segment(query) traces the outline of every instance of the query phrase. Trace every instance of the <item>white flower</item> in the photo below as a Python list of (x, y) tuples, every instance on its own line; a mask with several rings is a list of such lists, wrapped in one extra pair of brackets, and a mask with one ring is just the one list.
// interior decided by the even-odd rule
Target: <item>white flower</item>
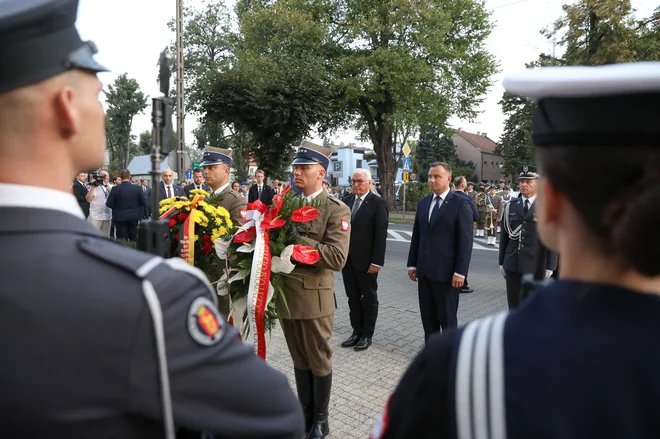
[(228, 283), (231, 283), (235, 281), (245, 279), (243, 278), (249, 277), (249, 270), (241, 270), (228, 280)]
[(227, 251), (230, 241), (226, 241), (221, 239), (222, 238), (219, 238), (214, 241), (215, 250), (219, 258), (223, 260), (226, 259)]
[(292, 272), (295, 266), (291, 261), (291, 257), (293, 252), (294, 245), (289, 245), (284, 249), (279, 257), (273, 256), (271, 263), (271, 271), (274, 273), (283, 273), (287, 274)]
[(229, 294), (229, 284), (226, 280), (224, 281), (218, 281), (216, 287), (218, 295), (223, 296), (225, 296)]
[(254, 246), (248, 243), (247, 243), (245, 244), (244, 244), (235, 251), (245, 253), (250, 253), (254, 251)]

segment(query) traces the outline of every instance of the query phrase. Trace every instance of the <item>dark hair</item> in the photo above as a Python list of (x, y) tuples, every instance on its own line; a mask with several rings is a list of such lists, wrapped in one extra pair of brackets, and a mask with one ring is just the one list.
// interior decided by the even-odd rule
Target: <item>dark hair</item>
[(429, 167), (429, 172), (431, 168), (439, 166), (443, 167), (451, 176), (452, 171), (450, 165), (444, 162), (432, 162)]
[(120, 172), (120, 176), (121, 180), (125, 180), (130, 179), (131, 175), (129, 170), (127, 169), (122, 169)]
[(655, 276), (660, 274), (660, 222), (660, 149), (644, 148), (603, 147), (597, 149), (586, 147), (554, 147), (546, 149), (537, 149), (538, 161), (543, 173), (560, 192), (564, 194), (575, 207), (587, 227), (599, 241), (603, 251), (613, 255), (645, 276)]
[(203, 173), (203, 169), (201, 168), (195, 168), (193, 172), (194, 173)]

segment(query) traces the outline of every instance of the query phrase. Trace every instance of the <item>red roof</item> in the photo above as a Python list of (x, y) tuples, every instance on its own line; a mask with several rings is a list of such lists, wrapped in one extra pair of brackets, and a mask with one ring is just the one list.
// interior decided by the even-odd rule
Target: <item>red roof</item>
[(485, 135), (469, 133), (461, 130), (454, 130), (455, 134), (460, 136), (472, 145), (484, 152), (490, 153), (494, 153), (497, 144)]

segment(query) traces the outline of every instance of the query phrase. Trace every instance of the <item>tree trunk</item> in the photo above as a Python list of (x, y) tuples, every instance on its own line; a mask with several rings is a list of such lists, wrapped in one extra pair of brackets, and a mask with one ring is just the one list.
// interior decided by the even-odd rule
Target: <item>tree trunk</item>
[(395, 182), (397, 171), (395, 158), (393, 154), (393, 144), (392, 131), (384, 126), (380, 126), (378, 130), (378, 135), (376, 139), (372, 139), (373, 144), (377, 157), (379, 179), (382, 186), (384, 197), (389, 206), (390, 210), (394, 209), (396, 197), (394, 182)]

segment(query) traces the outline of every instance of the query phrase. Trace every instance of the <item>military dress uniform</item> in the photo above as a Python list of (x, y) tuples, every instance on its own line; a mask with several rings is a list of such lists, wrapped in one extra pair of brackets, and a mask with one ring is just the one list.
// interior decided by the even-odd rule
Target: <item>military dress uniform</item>
[[(267, 366), (249, 347), (242, 344), (235, 329), (226, 324), (213, 302), (215, 292), (202, 272), (177, 258), (167, 260), (129, 248), (102, 236), (85, 218), (73, 194), (43, 187), (0, 183), (0, 263), (3, 271), (0, 292), (0, 387), (0, 426), (2, 438), (165, 438), (205, 432), (222, 437), (299, 438), (303, 427), (302, 413), (285, 376)], [(0, 3), (0, 41), (6, 65), (13, 66), (0, 74), (0, 95), (75, 69), (94, 73), (105, 69), (94, 61), (95, 46), (81, 41), (74, 26), (78, 0), (18, 0)], [(0, 152), (5, 137), (0, 132)]]
[[(523, 274), (533, 273), (538, 238), (537, 233), (535, 209), (535, 202), (533, 201), (525, 212), (524, 198), (521, 194), (507, 204), (503, 217), (499, 251), (499, 264), (504, 272), (506, 283), (508, 305), (510, 309), (518, 305), (521, 300), (521, 286)], [(537, 179), (539, 175), (536, 166), (524, 166), (517, 169), (518, 179)], [(556, 270), (557, 262), (557, 253), (549, 250), (546, 262), (546, 269), (550, 271)]]
[[(286, 299), (288, 311), (283, 303), (278, 303), (286, 342), (293, 361), (298, 396), (306, 418), (306, 431), (310, 432), (309, 438), (321, 438), (328, 434), (328, 409), (332, 379), (332, 349), (329, 343), (333, 329), (334, 313), (337, 306), (334, 288), (333, 272), (341, 271), (346, 262), (349, 250), (351, 211), (342, 201), (328, 196), (327, 192), (322, 188), (309, 196), (323, 204), (319, 217), (309, 223), (309, 229), (302, 238), (310, 246), (319, 251), (320, 259), (315, 265), (297, 265), (286, 282)], [(298, 150), (292, 165), (319, 164), (327, 168), (332, 150), (305, 141)]]
[[(657, 335), (660, 331), (660, 297), (604, 283), (569, 280), (559, 280), (539, 289), (514, 310), (471, 322), (466, 327), (434, 336), (413, 362), (387, 403), (372, 432), (370, 439), (557, 439), (590, 438), (608, 439), (660, 437), (660, 380), (657, 373), (660, 352), (657, 348)], [(596, 147), (592, 137), (598, 132), (608, 145), (660, 147), (657, 121), (660, 117), (660, 63), (634, 63), (602, 67), (560, 67), (533, 69), (520, 76), (504, 79), (507, 92), (528, 95), (537, 101), (533, 139), (538, 148), (551, 148), (556, 145), (575, 147)], [(629, 114), (624, 122), (619, 120), (622, 114)], [(639, 125), (628, 125), (638, 119)]]
[[(222, 187), (217, 189), (212, 195), (218, 195), (213, 204), (224, 208), (229, 212), (232, 225), (239, 226), (244, 223), (244, 216), (246, 211), (247, 201), (243, 196), (231, 188), (231, 184), (227, 183)], [(223, 149), (209, 146), (204, 153), (200, 165), (202, 167), (224, 163), (231, 167), (233, 162), (232, 151), (227, 149)], [(229, 295), (222, 296), (218, 295), (218, 308), (224, 316), (228, 316), (230, 311), (230, 304)]]
[(486, 190), (486, 186), (483, 182), (479, 186), (479, 191), (475, 197), (475, 202), (479, 216), (477, 223), (476, 237), (486, 237), (485, 230), (487, 218), (486, 196), (487, 198)]
[[(496, 237), (498, 226), (498, 220), (503, 210), (503, 204), (501, 199), (495, 194), (489, 192), (486, 196), (486, 223), (485, 225), (487, 233), (487, 245), (491, 246), (495, 246), (496, 242)], [(487, 192), (496, 187), (491, 185)]]

